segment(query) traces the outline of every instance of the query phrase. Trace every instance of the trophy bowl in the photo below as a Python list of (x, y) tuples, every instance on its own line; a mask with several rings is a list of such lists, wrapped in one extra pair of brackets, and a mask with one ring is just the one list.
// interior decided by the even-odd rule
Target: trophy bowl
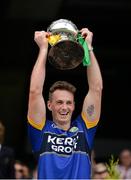
[(78, 30), (75, 24), (68, 20), (64, 19), (60, 19), (51, 23), (51, 25), (47, 28), (47, 32), (50, 32), (51, 34), (48, 39), (49, 45), (50, 43), (50, 48), (48, 54), (48, 59), (51, 64), (56, 68), (62, 70), (71, 69), (75, 68), (82, 62), (84, 55), (84, 50), (82, 46), (82, 45), (79, 44), (77, 40), (77, 36)]

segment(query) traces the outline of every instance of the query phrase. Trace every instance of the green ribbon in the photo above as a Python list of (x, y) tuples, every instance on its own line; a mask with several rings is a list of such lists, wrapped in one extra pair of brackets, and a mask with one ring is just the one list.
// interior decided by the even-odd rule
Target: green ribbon
[(90, 59), (88, 46), (84, 38), (82, 37), (80, 32), (79, 31), (77, 35), (77, 39), (79, 43), (80, 44), (81, 44), (84, 50), (84, 57), (82, 62), (83, 64), (83, 66), (89, 66), (91, 64)]

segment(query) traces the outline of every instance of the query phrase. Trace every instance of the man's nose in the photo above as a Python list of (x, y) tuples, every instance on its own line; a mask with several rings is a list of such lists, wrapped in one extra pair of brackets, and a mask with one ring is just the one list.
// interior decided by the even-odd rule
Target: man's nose
[(62, 109), (66, 109), (67, 108), (67, 104), (65, 103), (62, 104)]

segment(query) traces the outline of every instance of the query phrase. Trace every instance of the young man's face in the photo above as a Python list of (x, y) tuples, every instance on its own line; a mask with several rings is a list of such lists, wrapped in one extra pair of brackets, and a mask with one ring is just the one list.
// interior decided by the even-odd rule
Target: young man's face
[(66, 90), (57, 90), (55, 91), (54, 91), (52, 95), (52, 99), (49, 101), (48, 102), (48, 107), (50, 111), (52, 111), (53, 120), (56, 122), (61, 123), (65, 123), (65, 122), (67, 123), (71, 121), (71, 117), (74, 110), (74, 95), (70, 92)]

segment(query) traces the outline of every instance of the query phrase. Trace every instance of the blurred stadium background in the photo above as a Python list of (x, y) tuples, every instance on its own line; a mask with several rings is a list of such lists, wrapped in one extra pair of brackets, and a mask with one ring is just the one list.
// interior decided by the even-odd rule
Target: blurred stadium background
[[(88, 27), (94, 34), (93, 44), (95, 53), (100, 65), (104, 83), (101, 118), (97, 132), (94, 147), (96, 152), (96, 156), (100, 159), (105, 159), (112, 154), (117, 155), (122, 148), (127, 147), (131, 148), (130, 121), (130, 110), (131, 88), (130, 84), (131, 52), (131, 44), (130, 39), (131, 35), (131, 1), (125, 0), (53, 0), (18, 0), (1, 0), (0, 11), (1, 22), (0, 36), (0, 118), (5, 122), (6, 128), (6, 136), (5, 143), (14, 148), (17, 157), (22, 156), (25, 154), (31, 155), (31, 151), (27, 136), (27, 129), (26, 118), (28, 102), (28, 94), (30, 77), (31, 71), (37, 57), (38, 49), (33, 39), (34, 31), (39, 30), (46, 30), (52, 21), (62, 18), (72, 20), (80, 30), (83, 27)], [(49, 86), (56, 80), (65, 79), (77, 86), (79, 84), (78, 88), (76, 114), (80, 110), (83, 98), (88, 88), (85, 83), (86, 79), (85, 70), (81, 65), (75, 69), (66, 71), (65, 72), (54, 69), (48, 62), (45, 92), (44, 97), (47, 100)]]

